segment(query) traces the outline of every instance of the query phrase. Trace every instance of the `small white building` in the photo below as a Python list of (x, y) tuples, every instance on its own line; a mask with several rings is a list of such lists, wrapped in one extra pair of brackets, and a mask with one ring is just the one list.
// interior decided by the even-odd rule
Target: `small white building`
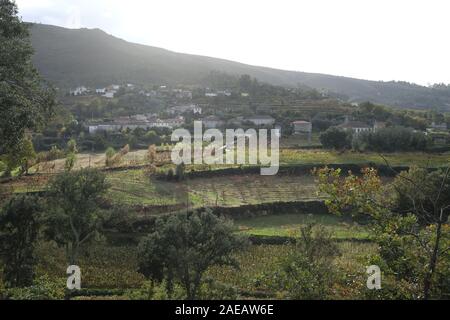
[(370, 132), (374, 130), (373, 126), (371, 126), (365, 123), (358, 121), (351, 121), (347, 119), (346, 120), (343, 124), (342, 124), (338, 126), (340, 128), (346, 131), (352, 131), (355, 133)]
[(273, 117), (269, 116), (261, 115), (256, 115), (258, 116), (247, 117), (245, 120), (245, 121), (250, 122), (257, 126), (272, 126), (275, 124), (275, 120)]
[(168, 112), (171, 114), (182, 114), (186, 112), (191, 112), (195, 114), (202, 114), (202, 108), (197, 105), (193, 104), (189, 104), (191, 105), (186, 105), (176, 106), (169, 109)]
[(216, 97), (219, 95), (216, 93), (205, 93), (205, 97)]
[(82, 95), (87, 93), (90, 91), (84, 86), (80, 86), (73, 90), (70, 90), (70, 94), (76, 96)]
[(96, 89), (96, 94), (105, 94), (106, 92), (106, 88), (100, 88)]
[(308, 133), (309, 135), (312, 131), (312, 123), (307, 121), (300, 120), (298, 121), (294, 121), (292, 124), (294, 128), (294, 133), (297, 134)]
[(102, 96), (109, 99), (110, 99), (114, 98), (115, 92), (116, 91), (108, 91)]

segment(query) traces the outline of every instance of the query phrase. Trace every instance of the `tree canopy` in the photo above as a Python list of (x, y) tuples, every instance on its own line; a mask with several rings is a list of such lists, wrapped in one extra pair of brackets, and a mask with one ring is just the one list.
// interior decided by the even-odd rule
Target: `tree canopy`
[(18, 17), (18, 10), (15, 2), (8, 0), (0, 0), (0, 115), (0, 155), (6, 152), (22, 140), (26, 129), (35, 129), (42, 125), (51, 114), (55, 105), (54, 92), (50, 87), (45, 85), (32, 63), (33, 49), (29, 40), (28, 26)]

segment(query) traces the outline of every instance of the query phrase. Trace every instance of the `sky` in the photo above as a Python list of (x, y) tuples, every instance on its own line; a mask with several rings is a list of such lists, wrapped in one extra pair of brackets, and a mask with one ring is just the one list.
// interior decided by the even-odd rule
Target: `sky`
[(330, 74), (364, 79), (389, 81), (393, 80), (413, 82), (424, 85), (435, 83), (450, 83), (450, 20), (448, 16), (450, 9), (450, 1), (446, 0), (125, 0), (15, 0), (24, 21), (45, 23), (70, 28), (99, 28), (115, 36), (129, 41), (163, 48), (175, 51), (221, 58), (256, 65), (289, 70)]

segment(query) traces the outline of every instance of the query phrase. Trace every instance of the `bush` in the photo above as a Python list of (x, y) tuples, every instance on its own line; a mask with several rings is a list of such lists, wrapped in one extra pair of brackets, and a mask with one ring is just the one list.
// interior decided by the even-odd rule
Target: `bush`
[(78, 152), (77, 145), (76, 141), (73, 139), (71, 139), (67, 144), (67, 153), (69, 154), (76, 153)]
[(39, 277), (40, 278), (36, 279), (35, 284), (29, 287), (21, 288), (8, 289), (4, 292), (6, 299), (15, 300), (62, 300), (65, 298), (66, 278), (54, 279), (50, 279), (47, 275)]
[(118, 165), (122, 160), (122, 150), (118, 153), (111, 147), (110, 147), (106, 150), (105, 157), (106, 155), (105, 162), (105, 166), (108, 167), (112, 167)]
[(74, 167), (76, 162), (76, 154), (74, 153), (69, 153), (66, 158), (65, 165), (64, 167), (66, 172), (70, 172)]
[(297, 300), (302, 299), (326, 299), (330, 297), (332, 288), (336, 275), (333, 266), (333, 261), (335, 257), (339, 255), (339, 250), (336, 244), (332, 239), (332, 233), (328, 231), (322, 226), (316, 226), (311, 223), (301, 228), (300, 233), (300, 237), (297, 239), (296, 248), (288, 257), (283, 264), (282, 288), (286, 290), (288, 298)]

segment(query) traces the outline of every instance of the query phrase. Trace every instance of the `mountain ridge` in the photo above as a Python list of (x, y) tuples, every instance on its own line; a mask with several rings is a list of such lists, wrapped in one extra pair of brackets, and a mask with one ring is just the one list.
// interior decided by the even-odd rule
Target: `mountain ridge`
[(224, 59), (176, 52), (161, 48), (129, 42), (111, 35), (100, 29), (72, 29), (42, 24), (31, 24), (31, 40), (35, 50), (34, 63), (44, 77), (59, 86), (70, 87), (80, 85), (99, 86), (119, 82), (128, 82), (142, 84), (201, 85), (210, 72), (217, 71), (235, 75), (247, 74), (261, 81), (276, 85), (291, 87), (303, 85), (320, 90), (324, 90), (348, 97), (349, 100), (358, 102), (367, 101), (400, 107), (450, 109), (450, 94), (415, 84), (404, 82), (388, 82), (368, 80), (317, 73), (283, 70), (268, 67), (256, 66)]

